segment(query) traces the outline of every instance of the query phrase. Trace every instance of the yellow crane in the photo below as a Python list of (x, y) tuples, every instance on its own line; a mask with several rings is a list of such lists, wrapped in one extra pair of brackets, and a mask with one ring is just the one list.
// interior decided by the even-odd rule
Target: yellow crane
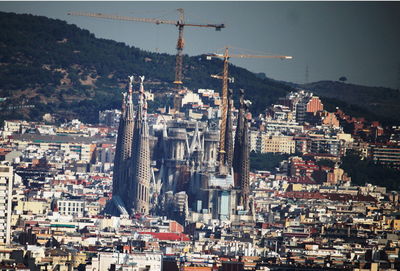
[(225, 155), (227, 153), (225, 144), (226, 130), (227, 113), (228, 97), (228, 80), (230, 79), (228, 76), (228, 70), (229, 58), (269, 58), (288, 59), (292, 59), (292, 56), (276, 55), (261, 55), (239, 54), (229, 54), (229, 48), (228, 46), (224, 48), (224, 54), (210, 54), (206, 55), (207, 59), (210, 60), (213, 58), (223, 58), (223, 76), (214, 75), (210, 76), (214, 78), (222, 79), (222, 92), (221, 115), (220, 136), (219, 161), (220, 168), (224, 166), (226, 159)]
[(176, 58), (175, 75), (175, 79), (174, 83), (181, 86), (183, 79), (183, 75), (182, 71), (183, 67), (183, 54), (184, 44), (183, 31), (185, 26), (197, 27), (214, 28), (219, 31), (226, 26), (223, 24), (200, 24), (186, 23), (183, 9), (180, 8), (176, 10), (180, 13), (178, 21), (170, 20), (165, 20), (150, 18), (143, 18), (124, 16), (112, 15), (100, 13), (73, 12), (69, 12), (68, 15), (78, 16), (82, 16), (107, 19), (115, 20), (132, 21), (149, 23), (162, 24), (174, 25), (178, 27), (178, 39), (176, 47), (177, 51)]

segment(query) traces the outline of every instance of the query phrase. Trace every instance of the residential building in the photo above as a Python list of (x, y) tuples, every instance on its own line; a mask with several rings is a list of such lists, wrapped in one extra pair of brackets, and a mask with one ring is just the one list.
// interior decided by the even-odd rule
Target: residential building
[(99, 124), (111, 127), (118, 127), (119, 120), (121, 115), (121, 111), (116, 109), (112, 110), (109, 110), (99, 111)]
[(84, 217), (85, 209), (85, 202), (81, 200), (65, 199), (61, 200), (57, 200), (57, 205), (59, 213), (63, 215), (70, 215), (78, 217)]
[(0, 165), (0, 243), (9, 245), (11, 238), (11, 226), (12, 206), (13, 186), (15, 175), (11, 166), (4, 165)]
[(276, 135), (266, 135), (263, 139), (263, 145), (264, 147), (262, 152), (265, 153), (284, 153), (291, 154), (295, 153), (295, 141), (292, 136)]
[(370, 144), (368, 150), (368, 156), (372, 158), (374, 162), (382, 164), (390, 165), (396, 167), (400, 167), (400, 144), (399, 144), (393, 143), (395, 144)]

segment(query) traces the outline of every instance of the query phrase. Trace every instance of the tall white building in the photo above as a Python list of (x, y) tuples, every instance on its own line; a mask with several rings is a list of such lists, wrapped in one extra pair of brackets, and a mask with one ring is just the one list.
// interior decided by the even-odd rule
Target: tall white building
[(13, 168), (10, 166), (0, 165), (0, 244), (10, 244), (11, 230), (12, 195), (14, 178)]
[(71, 215), (79, 217), (83, 217), (84, 216), (85, 208), (85, 202), (81, 200), (74, 200), (67, 199), (63, 200), (58, 200), (57, 203), (59, 211), (60, 214), (65, 215)]

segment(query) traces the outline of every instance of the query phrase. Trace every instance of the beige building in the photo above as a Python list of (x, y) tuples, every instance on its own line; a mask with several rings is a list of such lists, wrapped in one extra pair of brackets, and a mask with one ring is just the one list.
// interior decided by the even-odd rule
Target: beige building
[(47, 210), (51, 209), (50, 208), (50, 203), (49, 203), (45, 201), (18, 201), (18, 203), (14, 210), (16, 214), (30, 214), (35, 215), (46, 214)]
[(259, 153), (286, 153), (290, 154), (295, 153), (295, 141), (292, 136), (278, 135), (274, 135), (256, 130), (252, 130), (250, 133), (250, 150)]
[(262, 138), (264, 144), (263, 145), (264, 148), (262, 150), (263, 153), (285, 153), (290, 154), (295, 153), (295, 142), (292, 136), (277, 135), (277, 136), (273, 135), (269, 135), (264, 138)]
[(99, 214), (100, 210), (100, 206), (99, 204), (91, 203), (87, 205), (86, 206), (87, 216), (91, 217), (96, 216)]

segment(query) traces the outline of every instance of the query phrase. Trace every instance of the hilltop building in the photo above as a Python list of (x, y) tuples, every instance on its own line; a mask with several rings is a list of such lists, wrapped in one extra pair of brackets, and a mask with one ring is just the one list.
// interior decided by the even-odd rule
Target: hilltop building
[(375, 163), (381, 163), (379, 164), (389, 165), (396, 168), (400, 168), (400, 145), (395, 143), (384, 144), (374, 143), (376, 144), (371, 144), (369, 147), (368, 153), (369, 155)]
[(295, 116), (296, 122), (303, 124), (307, 119), (310, 115), (323, 110), (323, 105), (320, 99), (312, 93), (302, 90), (296, 92), (292, 92), (288, 94), (284, 99), (280, 99), (281, 104), (289, 108), (293, 112)]

